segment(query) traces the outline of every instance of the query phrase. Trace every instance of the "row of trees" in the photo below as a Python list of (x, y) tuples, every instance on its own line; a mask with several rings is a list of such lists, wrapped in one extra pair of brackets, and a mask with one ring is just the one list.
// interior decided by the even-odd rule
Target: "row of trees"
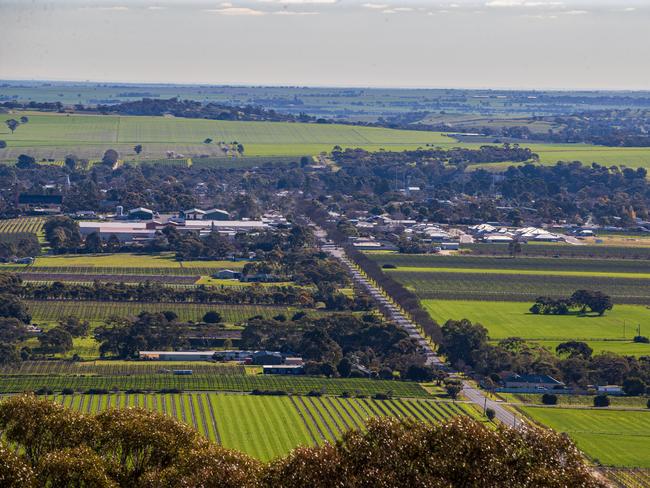
[(489, 486), (550, 487), (573, 486), (587, 488), (605, 487), (606, 483), (593, 475), (580, 454), (567, 436), (536, 428), (511, 429), (503, 427), (493, 429), (466, 417), (459, 417), (447, 423), (435, 425), (391, 419), (370, 419), (366, 431), (353, 430), (345, 433), (340, 441), (318, 447), (299, 447), (287, 455), (264, 464), (244, 454), (209, 443), (188, 426), (162, 414), (138, 409), (111, 409), (94, 416), (74, 412), (54, 402), (25, 395), (11, 398), (0, 403), (0, 428), (11, 447), (0, 440), (0, 481), (6, 488), (29, 488), (39, 486), (79, 486), (99, 488), (133, 487), (274, 488), (328, 488), (334, 486), (357, 488), (411, 486)]

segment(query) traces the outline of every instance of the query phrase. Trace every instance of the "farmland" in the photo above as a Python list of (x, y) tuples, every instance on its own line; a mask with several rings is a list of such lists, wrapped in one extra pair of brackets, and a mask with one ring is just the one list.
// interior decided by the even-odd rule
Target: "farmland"
[(37, 390), (45, 385), (56, 392), (69, 388), (79, 392), (94, 389), (119, 390), (123, 391), (137, 389), (149, 391), (158, 391), (162, 389), (176, 389), (188, 391), (218, 391), (249, 392), (255, 390), (280, 390), (302, 394), (317, 391), (328, 394), (339, 395), (343, 393), (369, 395), (392, 392), (394, 397), (412, 397), (425, 398), (430, 395), (417, 383), (397, 381), (354, 378), (334, 379), (302, 376), (298, 377), (259, 374), (255, 375), (199, 373), (187, 376), (180, 376), (165, 372), (151, 374), (105, 374), (101, 375), (49, 374), (30, 375), (26, 374), (4, 374), (0, 382), (0, 393), (14, 393)]
[(522, 411), (534, 420), (561, 432), (566, 432), (587, 455), (594, 460), (605, 465), (609, 465), (650, 468), (650, 411), (606, 410), (530, 407), (521, 407)]
[(45, 218), (41, 217), (21, 217), (19, 218), (0, 220), (0, 233), (32, 233), (41, 236), (43, 232), (43, 226), (45, 222)]
[(171, 310), (175, 312), (181, 321), (199, 321), (207, 311), (216, 310), (221, 314), (225, 323), (230, 324), (236, 324), (254, 316), (259, 315), (269, 318), (281, 313), (291, 315), (299, 310), (294, 308), (256, 305), (232, 305), (189, 303), (170, 303), (158, 302), (152, 303), (130, 302), (73, 301), (37, 301), (31, 300), (26, 302), (28, 308), (33, 317), (33, 321), (39, 323), (47, 322), (52, 323), (70, 315), (93, 322), (100, 322), (112, 316), (135, 316), (143, 311), (156, 313)]
[(8, 148), (0, 150), (0, 160), (13, 160), (22, 152), (28, 151), (39, 159), (43, 158), (62, 159), (73, 147), (79, 157), (98, 158), (109, 146), (132, 159), (134, 144), (142, 144), (144, 149), (140, 157), (144, 159), (160, 159), (170, 150), (187, 155), (206, 154), (212, 156), (224, 156), (218, 144), (202, 144), (207, 137), (217, 141), (237, 141), (245, 145), (245, 154), (251, 156), (309, 155), (331, 150), (333, 146), (396, 149), (415, 148), (422, 145), (443, 143), (454, 144), (454, 140), (438, 133), (326, 124), (311, 124), (268, 122), (238, 122), (162, 117), (110, 116), (39, 114), (29, 114), (30, 122), (12, 135), (5, 127), (0, 129), (0, 136), (7, 141)]
[(567, 339), (602, 340), (630, 340), (635, 334), (636, 325), (645, 324), (650, 316), (650, 310), (644, 305), (616, 305), (602, 317), (570, 315), (537, 315), (529, 313), (530, 304), (523, 302), (494, 302), (487, 304), (483, 301), (462, 300), (424, 300), (423, 304), (432, 317), (442, 324), (449, 319), (460, 319), (465, 318), (482, 324), (487, 328), (492, 339), (498, 339), (515, 336), (535, 340), (563, 340)]
[(434, 423), (459, 415), (476, 415), (467, 405), (459, 403), (399, 399), (382, 401), (363, 398), (313, 397), (292, 396), (286, 397), (235, 395), (212, 393), (191, 393), (187, 394), (126, 394), (58, 396), (50, 398), (68, 407), (84, 413), (95, 413), (110, 408), (142, 407), (164, 413), (192, 426), (207, 438), (226, 447), (240, 450), (262, 460), (268, 460), (286, 453), (300, 445), (318, 445), (339, 439), (344, 431), (354, 428), (363, 429), (367, 418), (390, 416), (402, 418), (413, 418)]

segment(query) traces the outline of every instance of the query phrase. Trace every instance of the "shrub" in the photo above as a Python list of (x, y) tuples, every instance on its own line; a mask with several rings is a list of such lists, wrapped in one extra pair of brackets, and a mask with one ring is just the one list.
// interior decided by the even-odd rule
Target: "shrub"
[(379, 393), (374, 394), (372, 398), (376, 400), (390, 400), (392, 395), (389, 393), (383, 393), (377, 392)]
[(558, 403), (558, 399), (557, 395), (553, 394), (546, 393), (542, 395), (542, 403), (545, 405), (555, 405)]
[(387, 263), (381, 266), (383, 267), (381, 268), (386, 269), (395, 269), (397, 268), (396, 265), (389, 263)]
[(71, 388), (63, 388), (61, 392), (62, 395), (70, 395), (74, 394), (74, 390)]
[(102, 388), (90, 388), (83, 393), (88, 394), (98, 394), (96, 395), (103, 394), (108, 394), (109, 392), (109, 390)]
[(182, 393), (183, 391), (182, 389), (174, 388), (163, 388), (158, 391), (158, 393), (165, 394), (173, 394)]
[(610, 400), (607, 394), (601, 394), (594, 397), (594, 407), (608, 407), (610, 404)]
[(642, 343), (646, 344), (650, 343), (650, 338), (643, 336), (638, 335), (634, 337), (633, 340), (636, 343)]
[(34, 391), (34, 393), (37, 395), (51, 395), (53, 394), (53, 390), (51, 388), (47, 387), (42, 387)]
[(209, 311), (204, 314), (203, 318), (203, 322), (207, 323), (214, 324), (221, 322), (222, 318), (220, 314), (218, 312), (214, 311)]
[(641, 379), (637, 377), (630, 377), (625, 379), (623, 383), (622, 388), (626, 395), (631, 396), (638, 396), (644, 394), (646, 390), (646, 383)]
[(489, 421), (493, 421), (496, 416), (496, 413), (494, 409), (488, 407), (485, 412), (486, 416), (487, 417)]

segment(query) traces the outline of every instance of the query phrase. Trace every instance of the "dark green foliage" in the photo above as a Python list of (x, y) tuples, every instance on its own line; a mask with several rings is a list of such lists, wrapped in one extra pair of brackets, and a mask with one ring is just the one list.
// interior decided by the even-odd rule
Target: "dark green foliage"
[(596, 395), (594, 398), (594, 407), (608, 407), (610, 404), (610, 400), (607, 394), (601, 394), (600, 395)]
[(558, 403), (558, 399), (557, 395), (553, 394), (546, 393), (542, 395), (542, 403), (545, 405), (555, 405)]

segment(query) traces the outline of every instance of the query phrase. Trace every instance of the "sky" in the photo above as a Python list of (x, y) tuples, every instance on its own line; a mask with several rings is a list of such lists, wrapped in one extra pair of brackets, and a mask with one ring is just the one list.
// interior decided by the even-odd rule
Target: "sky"
[(195, 0), (0, 0), (0, 23), (3, 35), (0, 45), (0, 79), (264, 85), (534, 89), (650, 89), (650, 0), (241, 0), (219, 1)]

